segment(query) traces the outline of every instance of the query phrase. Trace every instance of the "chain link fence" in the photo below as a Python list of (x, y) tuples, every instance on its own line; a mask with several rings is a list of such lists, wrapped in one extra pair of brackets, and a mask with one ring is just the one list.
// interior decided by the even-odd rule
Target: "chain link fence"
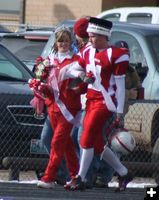
[(126, 163), (135, 172), (137, 176), (146, 177), (153, 177), (158, 183), (159, 157), (159, 125), (158, 121), (159, 117), (159, 101), (145, 100), (144, 101), (140, 101), (136, 102), (131, 101), (130, 103), (133, 103), (129, 106), (129, 110), (125, 117), (124, 122), (124, 126), (133, 133), (134, 136), (136, 141), (136, 146), (134, 151), (127, 156), (122, 156), (122, 161)]
[[(25, 176), (25, 180), (35, 179), (37, 174), (44, 171), (48, 161), (49, 156), (46, 152), (45, 148), (40, 141), (40, 136), (43, 126), (44, 120), (35, 119), (33, 108), (28, 104), (33, 96), (28, 94), (22, 95), (18, 94), (2, 93), (0, 100), (0, 180), (20, 180), (20, 172), (32, 172)], [(141, 101), (137, 102), (131, 102), (128, 113), (125, 115), (124, 122), (124, 127), (132, 132), (136, 140), (136, 146), (134, 151), (126, 156), (121, 157), (122, 162), (127, 166), (132, 169), (136, 176), (155, 178), (157, 182), (159, 178), (159, 122), (158, 124), (159, 116), (159, 102), (147, 101)]]
[[(34, 111), (29, 102), (33, 96), (30, 94), (23, 94), (1, 93), (0, 104), (0, 148), (0, 169), (9, 169), (8, 174), (8, 180), (19, 180), (19, 171), (23, 171), (32, 170), (36, 171), (40, 170), (44, 168), (42, 159), (43, 157), (46, 163), (45, 159), (49, 156), (41, 152), (37, 153), (40, 143), (39, 144), (40, 135), (44, 121), (45, 120), (39, 120), (34, 118)], [(3, 174), (0, 175), (0, 180), (3, 180)]]

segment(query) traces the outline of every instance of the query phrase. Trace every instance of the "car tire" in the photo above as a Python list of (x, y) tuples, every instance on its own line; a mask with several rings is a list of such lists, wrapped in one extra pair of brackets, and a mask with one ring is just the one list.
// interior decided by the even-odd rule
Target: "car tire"
[[(155, 143), (152, 153), (152, 155), (151, 159), (152, 163), (156, 164), (159, 163), (159, 143), (159, 138), (158, 138)], [(157, 164), (153, 173), (153, 177), (158, 185), (159, 183), (159, 164), (158, 165)]]

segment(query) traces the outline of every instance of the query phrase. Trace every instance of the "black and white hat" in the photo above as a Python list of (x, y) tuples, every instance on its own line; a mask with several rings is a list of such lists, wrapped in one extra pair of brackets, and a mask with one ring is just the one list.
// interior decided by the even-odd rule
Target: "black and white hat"
[(112, 22), (107, 20), (97, 18), (93, 17), (91, 17), (89, 21), (88, 27), (87, 30), (88, 34), (89, 32), (98, 34), (103, 35), (110, 37), (111, 34), (110, 31), (112, 27)]

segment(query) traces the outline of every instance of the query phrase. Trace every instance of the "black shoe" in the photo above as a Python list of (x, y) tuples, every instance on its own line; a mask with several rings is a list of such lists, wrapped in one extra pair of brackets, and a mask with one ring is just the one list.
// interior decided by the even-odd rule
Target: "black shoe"
[(131, 172), (129, 172), (124, 176), (119, 176), (118, 178), (119, 182), (119, 186), (116, 191), (116, 192), (120, 192), (125, 190), (128, 183), (132, 181), (133, 180), (133, 176)]
[(59, 176), (57, 176), (55, 180), (56, 183), (60, 185), (63, 185), (64, 186), (66, 182), (66, 179)]
[(75, 177), (68, 182), (66, 182), (66, 184), (64, 186), (65, 189), (68, 190), (81, 190), (85, 189), (85, 183), (81, 181), (81, 177), (79, 176), (77, 176)]
[(84, 185), (85, 183), (85, 188), (88, 189), (92, 189), (93, 187), (93, 183), (89, 182), (85, 182)]
[(68, 184), (64, 185), (64, 187), (65, 189), (74, 191), (75, 190), (84, 190), (85, 189), (85, 185), (83, 181), (82, 183), (81, 177), (78, 175), (76, 177), (71, 180)]
[(97, 177), (97, 178), (94, 184), (94, 187), (99, 188), (108, 188), (108, 183), (106, 183), (104, 179), (101, 177)]
[(70, 190), (70, 187), (71, 189), (73, 179), (69, 180), (71, 181), (65, 183), (64, 186), (64, 187), (66, 190)]

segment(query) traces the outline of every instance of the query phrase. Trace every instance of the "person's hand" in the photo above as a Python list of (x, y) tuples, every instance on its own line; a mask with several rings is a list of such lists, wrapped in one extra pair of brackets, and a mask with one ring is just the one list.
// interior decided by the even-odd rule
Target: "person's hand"
[(90, 71), (88, 72), (85, 74), (86, 73), (81, 73), (79, 76), (80, 79), (85, 83), (90, 84), (88, 83), (93, 83), (95, 81), (95, 77), (93, 73)]
[(128, 96), (129, 94), (128, 98), (131, 99), (137, 99), (137, 95), (138, 93), (137, 88), (133, 88), (129, 89), (129, 91)]
[(84, 76), (83, 82), (87, 83), (90, 84), (88, 83), (93, 83), (95, 80), (94, 74), (90, 71), (88, 73), (87, 71), (85, 78)]
[(116, 127), (120, 127), (120, 128), (124, 127), (124, 117), (122, 113), (118, 113), (116, 114), (115, 125)]

